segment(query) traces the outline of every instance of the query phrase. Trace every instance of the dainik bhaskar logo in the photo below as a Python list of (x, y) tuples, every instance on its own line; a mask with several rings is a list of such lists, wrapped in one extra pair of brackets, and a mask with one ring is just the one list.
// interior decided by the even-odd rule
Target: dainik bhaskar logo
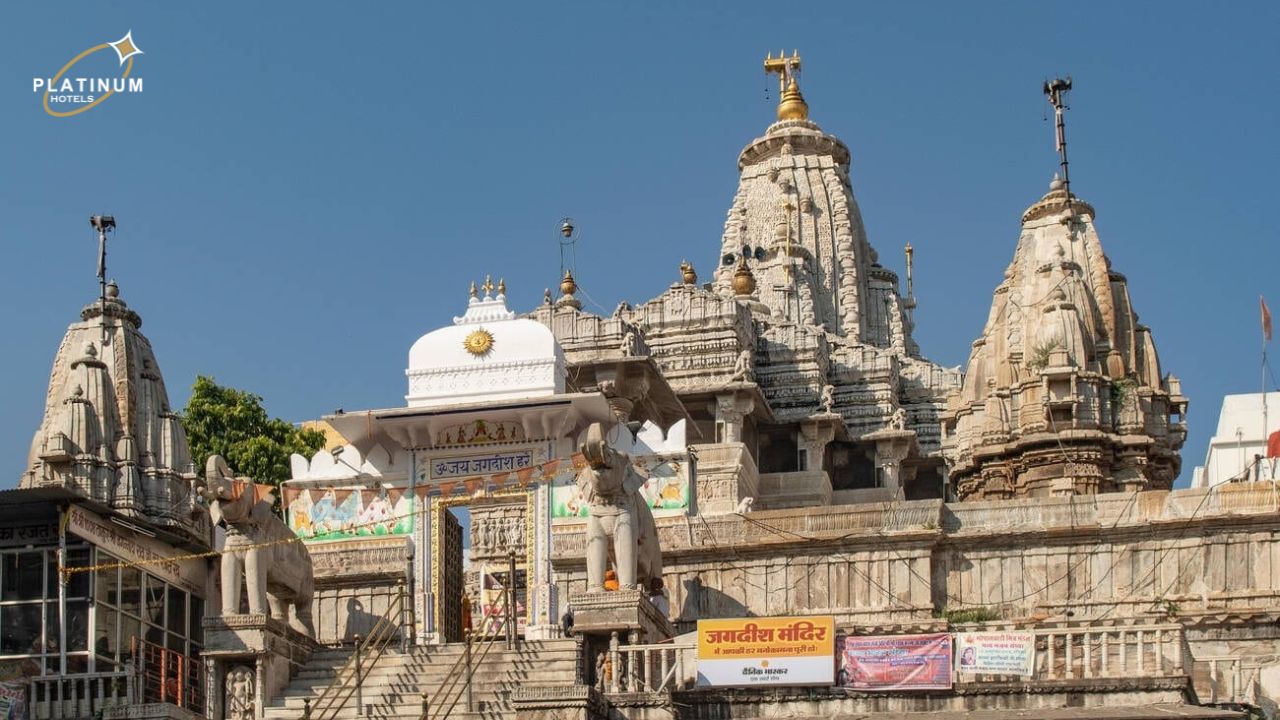
[[(33, 92), (43, 92), (42, 104), (45, 112), (52, 116), (61, 118), (77, 115), (97, 106), (115, 94), (141, 93), (143, 89), (143, 78), (132, 76), (135, 57), (144, 53), (133, 41), (130, 30), (122, 39), (112, 42), (107, 42), (88, 48), (71, 59), (52, 78), (34, 77), (32, 86)], [(114, 50), (119, 60), (119, 75), (101, 76), (90, 76), (87, 70), (93, 61), (81, 62), (108, 48)], [(79, 66), (85, 67), (79, 73), (71, 72)]]

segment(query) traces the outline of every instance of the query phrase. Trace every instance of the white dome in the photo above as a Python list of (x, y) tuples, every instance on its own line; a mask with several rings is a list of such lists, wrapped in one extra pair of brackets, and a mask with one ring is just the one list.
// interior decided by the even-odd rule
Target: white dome
[(430, 332), (415, 342), (409, 352), (407, 405), (411, 407), (435, 407), (485, 401), (546, 396), (564, 392), (564, 354), (550, 329), (536, 321), (517, 318), (506, 306), (505, 294), (494, 297), (472, 298), (465, 316), (454, 318), (454, 325)]

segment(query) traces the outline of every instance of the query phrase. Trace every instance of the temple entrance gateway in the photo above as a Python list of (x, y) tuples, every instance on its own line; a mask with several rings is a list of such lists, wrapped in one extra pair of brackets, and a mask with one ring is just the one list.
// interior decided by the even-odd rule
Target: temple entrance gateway
[[(514, 582), (517, 629), (522, 636), (527, 627), (535, 623), (528, 597), (528, 579), (535, 574), (534, 527), (536, 491), (531, 488), (498, 491), (486, 494), (435, 498), (431, 504), (432, 594), (436, 600), (433, 620), (441, 642), (459, 642), (465, 638), (464, 616), (469, 616), (471, 632), (483, 634), (502, 632), (503, 595), (509, 584)], [(470, 602), (470, 612), (464, 615), (462, 599), (464, 595)], [(515, 577), (511, 578), (510, 565), (514, 552)]]

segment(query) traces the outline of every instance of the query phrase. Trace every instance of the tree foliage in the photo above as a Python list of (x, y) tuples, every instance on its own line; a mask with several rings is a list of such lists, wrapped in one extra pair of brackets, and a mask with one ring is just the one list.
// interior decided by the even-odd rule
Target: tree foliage
[(201, 473), (209, 456), (215, 454), (222, 455), (237, 474), (251, 477), (257, 482), (277, 485), (291, 476), (289, 457), (293, 452), (310, 457), (325, 444), (325, 435), (319, 431), (299, 428), (284, 420), (270, 417), (262, 405), (262, 398), (249, 392), (219, 385), (210, 377), (198, 376), (193, 386), (191, 397), (182, 415), (182, 422), (188, 438), (193, 461)]

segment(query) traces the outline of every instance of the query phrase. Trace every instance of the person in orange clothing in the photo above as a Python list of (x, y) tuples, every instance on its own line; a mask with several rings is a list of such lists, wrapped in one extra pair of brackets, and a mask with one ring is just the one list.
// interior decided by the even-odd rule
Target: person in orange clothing
[(612, 568), (606, 570), (603, 586), (606, 591), (617, 591), (620, 587), (616, 573)]

